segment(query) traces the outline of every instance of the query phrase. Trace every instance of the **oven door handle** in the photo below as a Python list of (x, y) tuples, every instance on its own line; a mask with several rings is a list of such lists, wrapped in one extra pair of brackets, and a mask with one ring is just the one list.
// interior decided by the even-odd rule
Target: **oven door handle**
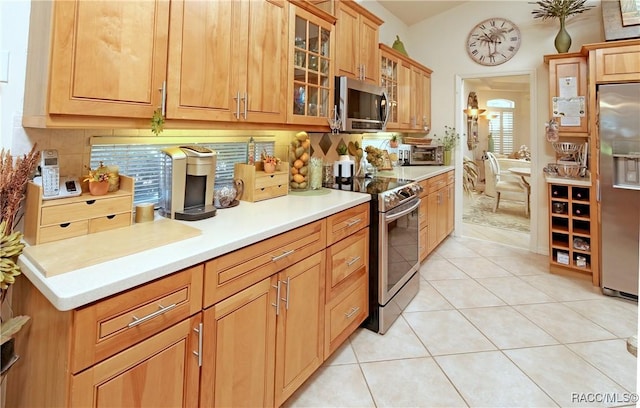
[(386, 222), (390, 222), (402, 217), (410, 213), (420, 206), (420, 199), (417, 199), (414, 205), (398, 213), (395, 213), (387, 215), (385, 213), (385, 220)]

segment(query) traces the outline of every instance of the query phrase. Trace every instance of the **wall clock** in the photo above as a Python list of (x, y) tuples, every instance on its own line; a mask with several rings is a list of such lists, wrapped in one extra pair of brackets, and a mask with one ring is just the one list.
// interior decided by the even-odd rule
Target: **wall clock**
[(512, 21), (502, 18), (495, 17), (487, 19), (477, 24), (470, 32), (467, 38), (466, 48), (469, 55), (474, 61), (480, 64), (488, 66), (493, 66), (501, 64), (507, 61), (513, 57), (519, 49), (521, 41), (521, 36), (518, 28)]

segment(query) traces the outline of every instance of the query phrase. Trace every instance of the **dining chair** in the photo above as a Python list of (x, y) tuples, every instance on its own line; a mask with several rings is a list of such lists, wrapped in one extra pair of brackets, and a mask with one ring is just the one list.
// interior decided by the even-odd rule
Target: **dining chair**
[(525, 215), (528, 216), (529, 208), (529, 193), (528, 188), (519, 182), (506, 179), (501, 179), (501, 174), (502, 174), (499, 163), (495, 155), (491, 152), (487, 152), (487, 155), (491, 171), (489, 177), (493, 177), (496, 192), (495, 197), (495, 202), (493, 212), (498, 210), (501, 194), (501, 193), (505, 192), (522, 193), (525, 207)]

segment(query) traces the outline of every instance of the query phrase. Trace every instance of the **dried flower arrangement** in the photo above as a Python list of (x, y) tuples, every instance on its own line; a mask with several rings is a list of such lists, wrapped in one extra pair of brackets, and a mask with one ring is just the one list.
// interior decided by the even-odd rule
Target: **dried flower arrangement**
[(366, 160), (372, 165), (378, 169), (382, 168), (384, 165), (384, 154), (382, 150), (368, 145), (365, 149), (366, 154)]
[(439, 138), (434, 134), (434, 138), (438, 140), (443, 147), (445, 151), (450, 151), (457, 146), (457, 144), (460, 139), (459, 133), (456, 133), (455, 127), (445, 126), (445, 132), (443, 137)]
[(88, 167), (88, 174), (83, 181), (96, 182), (107, 182), (111, 179), (116, 177), (116, 174), (110, 171), (109, 167), (105, 166), (101, 160), (99, 166), (94, 170)]
[(271, 163), (276, 165), (280, 164), (281, 160), (277, 157), (272, 155), (269, 155), (265, 148), (261, 154), (261, 161), (264, 163)]
[(540, 18), (544, 20), (551, 18), (556, 18), (563, 19), (570, 16), (584, 12), (594, 7), (595, 6), (585, 6), (586, 0), (542, 0), (529, 3), (539, 5), (539, 9), (532, 11), (533, 18)]
[[(0, 153), (0, 279), (0, 307), (4, 301), (10, 287), (15, 281), (15, 277), (21, 274), (20, 268), (17, 264), (17, 258), (22, 252), (24, 245), (21, 241), (23, 234), (19, 231), (13, 231), (17, 223), (16, 218), (20, 212), (25, 195), (26, 185), (38, 165), (40, 158), (40, 153), (34, 145), (30, 152), (22, 157), (14, 159), (8, 150), (3, 149)], [(4, 344), (30, 319), (25, 316), (17, 316), (2, 322), (0, 333), (0, 344)]]

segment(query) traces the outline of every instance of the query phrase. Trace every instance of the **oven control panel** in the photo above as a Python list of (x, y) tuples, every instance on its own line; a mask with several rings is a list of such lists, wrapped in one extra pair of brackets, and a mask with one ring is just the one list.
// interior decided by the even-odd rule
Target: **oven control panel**
[(378, 198), (380, 211), (385, 212), (418, 197), (423, 188), (417, 183), (411, 183), (400, 187), (380, 193)]

